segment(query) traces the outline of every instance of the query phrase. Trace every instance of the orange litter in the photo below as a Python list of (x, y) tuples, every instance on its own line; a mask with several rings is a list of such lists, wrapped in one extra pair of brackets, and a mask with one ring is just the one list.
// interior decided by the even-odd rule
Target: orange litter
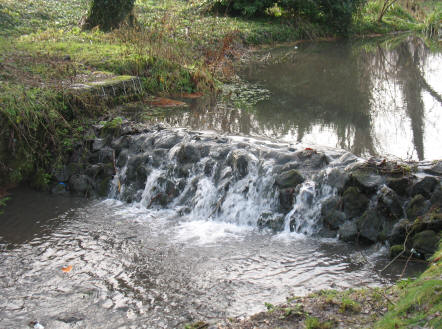
[(70, 265), (65, 267), (64, 268), (63, 266), (61, 270), (66, 273), (70, 272), (72, 270), (72, 266)]

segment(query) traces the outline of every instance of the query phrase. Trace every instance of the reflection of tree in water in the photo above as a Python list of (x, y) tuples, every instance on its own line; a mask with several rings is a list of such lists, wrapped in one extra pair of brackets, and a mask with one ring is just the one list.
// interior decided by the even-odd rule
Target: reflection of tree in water
[(422, 91), (424, 90), (430, 93), (438, 102), (442, 104), (441, 96), (426, 82), (421, 69), (424, 65), (430, 52), (421, 39), (413, 37), (409, 37), (401, 42), (393, 49), (387, 50), (381, 46), (377, 46), (376, 59), (373, 66), (372, 74), (383, 80), (391, 84), (399, 84), (402, 94), (403, 106), (410, 121), (414, 147), (419, 160), (424, 160), (424, 124), (425, 112), (424, 103), (422, 99)]
[[(410, 120), (413, 134), (413, 141), (419, 160), (424, 158), (423, 136), (424, 132), (424, 105), (421, 97), (422, 89), (426, 90), (442, 103), (440, 97), (426, 82), (421, 72), (420, 65), (425, 62), (428, 52), (420, 39), (410, 38), (398, 43), (394, 49), (387, 49), (378, 43), (360, 46), (344, 42), (307, 45), (300, 53), (291, 49), (286, 52), (296, 52), (292, 56), (283, 55), (289, 62), (262, 65), (252, 64), (244, 73), (246, 80), (259, 83), (271, 91), (272, 97), (267, 101), (261, 102), (252, 110), (241, 110), (223, 103), (216, 103), (215, 99), (208, 98), (196, 101), (193, 105), (191, 111), (183, 115), (169, 117), (169, 122), (175, 125), (186, 126), (196, 129), (213, 129), (231, 134), (258, 135), (273, 137), (292, 135), (299, 141), (315, 129), (330, 130), (336, 134), (339, 147), (349, 150), (358, 155), (376, 155), (374, 129), (372, 125), (373, 102), (380, 102), (376, 90), (391, 85), (392, 93), (389, 97), (397, 102), (404, 102), (406, 113)], [(382, 111), (391, 112), (401, 108), (401, 105), (381, 106)], [(400, 85), (402, 99), (394, 93)], [(383, 83), (381, 87), (376, 83)]]

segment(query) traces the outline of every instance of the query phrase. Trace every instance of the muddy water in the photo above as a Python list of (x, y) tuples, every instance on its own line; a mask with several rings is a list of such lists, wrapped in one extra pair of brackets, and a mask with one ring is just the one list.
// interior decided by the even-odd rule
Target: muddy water
[(345, 149), (359, 156), (386, 156), (417, 160), (442, 158), (442, 57), (441, 51), (429, 49), (420, 38), (399, 36), (388, 40), (382, 39), (313, 43), (308, 43), (260, 51), (252, 62), (245, 66), (240, 74), (242, 81), (225, 92), (234, 101), (220, 102), (210, 98), (195, 101), (188, 112), (172, 115), (166, 120), (174, 126), (189, 126), (195, 129), (208, 129), (233, 134), (263, 136), (290, 143), (302, 142), (311, 145), (323, 145)]
[[(316, 239), (293, 233), (274, 234), (257, 230), (253, 227), (221, 222), (184, 220), (169, 210), (150, 210), (113, 200), (90, 201), (47, 196), (27, 191), (16, 191), (8, 209), (0, 218), (0, 328), (26, 328), (30, 321), (37, 321), (48, 328), (175, 328), (195, 319), (215, 320), (227, 316), (240, 316), (262, 310), (265, 302), (275, 303), (283, 301), (288, 295), (305, 293), (322, 288), (342, 288), (366, 285), (374, 286), (393, 282), (402, 271), (404, 263), (397, 263), (381, 275), (379, 271), (387, 262), (384, 250), (374, 247), (369, 250), (338, 242), (332, 239)], [(419, 271), (418, 264), (413, 264), (406, 275), (413, 275)], [(67, 274), (61, 270), (65, 266), (73, 266)]]

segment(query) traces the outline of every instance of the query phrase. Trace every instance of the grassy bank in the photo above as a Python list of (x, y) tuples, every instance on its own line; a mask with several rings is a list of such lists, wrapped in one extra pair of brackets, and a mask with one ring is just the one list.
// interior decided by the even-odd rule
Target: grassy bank
[[(272, 15), (255, 19), (210, 14), (206, 9), (207, 1), (137, 0), (134, 12), (138, 20), (136, 28), (123, 27), (106, 34), (98, 30), (82, 31), (78, 24), (87, 15), (89, 0), (73, 0), (68, 3), (52, 0), (23, 1), (3, 0), (0, 5), (0, 114), (2, 118), (0, 138), (0, 186), (12, 182), (17, 182), (30, 178), (33, 186), (44, 187), (51, 179), (49, 167), (56, 163), (61, 163), (69, 151), (86, 136), (90, 124), (107, 116), (109, 105), (85, 106), (87, 102), (73, 102), (67, 89), (71, 84), (82, 82), (92, 76), (98, 71), (111, 75), (135, 75), (140, 77), (146, 94), (178, 94), (198, 91), (213, 92), (222, 81), (230, 79), (234, 74), (232, 59), (239, 57), (245, 50), (247, 46), (295, 41), (300, 39), (332, 36), (327, 28), (305, 22)], [(425, 19), (436, 21), (440, 12), (439, 2), (426, 1), (427, 6), (421, 16), (413, 14), (399, 6), (392, 7), (381, 22), (376, 22), (376, 13), (380, 5), (380, 1), (370, 1), (355, 19), (351, 34), (385, 33), (398, 30), (424, 30)]]

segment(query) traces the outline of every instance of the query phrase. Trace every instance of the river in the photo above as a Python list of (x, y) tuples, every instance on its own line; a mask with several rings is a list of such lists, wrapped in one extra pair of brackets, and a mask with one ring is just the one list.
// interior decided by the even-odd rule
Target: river
[[(333, 235), (324, 233), (319, 220), (323, 201), (339, 193), (330, 184), (328, 176), (333, 168), (338, 171), (361, 160), (347, 151), (360, 156), (388, 155), (417, 160), (442, 158), (440, 86), (441, 54), (431, 52), (415, 39), (408, 39), (405, 44), (391, 49), (360, 43), (308, 43), (259, 53), (260, 63), (241, 71), (247, 85), (232, 104), (223, 102), (210, 105), (212, 100), (196, 100), (188, 111), (168, 116), (165, 120), (177, 128), (156, 130), (130, 137), (120, 147), (116, 162), (118, 170), (107, 198), (89, 200), (36, 193), (25, 189), (16, 190), (4, 214), (0, 216), (0, 328), (25, 328), (34, 320), (49, 328), (178, 328), (197, 319), (213, 321), (227, 317), (246, 316), (265, 309), (264, 302), (281, 303), (290, 295), (303, 295), (319, 289), (386, 285), (395, 282), (405, 268), (402, 260), (381, 271), (389, 261), (387, 248), (381, 244), (361, 245), (342, 242)], [(296, 202), (276, 220), (283, 226), (275, 231), (261, 226), (259, 221), (279, 213), (279, 196), (274, 187), (277, 170), (287, 165), (300, 165), (301, 156), (303, 181), (297, 191)], [(406, 268), (405, 277), (417, 275), (423, 268), (420, 263), (412, 263)], [(211, 131), (202, 133), (190, 133), (177, 127)], [(249, 100), (246, 93), (255, 90)], [(244, 109), (244, 99), (250, 106)]]

